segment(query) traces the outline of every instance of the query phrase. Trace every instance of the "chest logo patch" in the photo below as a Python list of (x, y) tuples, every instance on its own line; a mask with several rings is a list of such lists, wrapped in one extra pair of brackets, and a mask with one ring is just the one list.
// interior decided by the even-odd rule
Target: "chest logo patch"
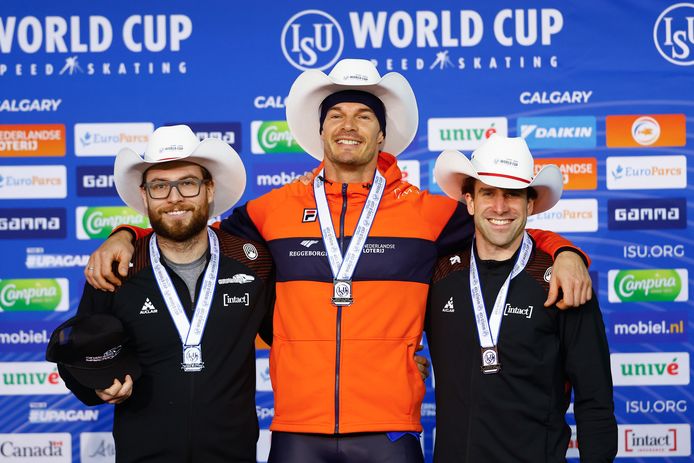
[(532, 317), (533, 308), (532, 304), (526, 307), (515, 307), (507, 303), (504, 309), (503, 316), (514, 316), (516, 315), (524, 317), (528, 319)]
[(304, 223), (315, 222), (317, 218), (317, 209), (304, 209), (303, 212), (302, 223)]
[(442, 312), (447, 312), (452, 313), (450, 312), (455, 312), (453, 297), (450, 297), (446, 304), (444, 306), (442, 310)]
[(149, 299), (147, 297), (139, 313), (141, 315), (145, 315), (149, 314), (158, 313), (158, 311), (156, 308)]
[(553, 267), (551, 266), (546, 269), (546, 270), (543, 277), (546, 282), (550, 282), (550, 281), (552, 274)]
[(246, 256), (249, 260), (253, 260), (257, 259), (258, 255), (258, 252), (254, 245), (249, 243), (247, 243), (243, 245), (243, 250)]

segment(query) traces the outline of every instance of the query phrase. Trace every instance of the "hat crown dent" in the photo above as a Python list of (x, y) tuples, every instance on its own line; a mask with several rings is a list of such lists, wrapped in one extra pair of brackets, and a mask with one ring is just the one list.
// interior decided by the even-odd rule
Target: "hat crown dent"
[(518, 137), (514, 138), (505, 138), (493, 135), (485, 143), (473, 152), (470, 160), (479, 177), (488, 177), (501, 176), (521, 179), (525, 182), (529, 183), (533, 180), (534, 166), (534, 160), (524, 139)]
[(356, 86), (363, 85), (372, 85), (379, 82), (382, 78), (376, 68), (371, 61), (360, 59), (343, 59), (338, 62), (331, 71), (328, 76), (337, 84), (344, 85), (352, 85)]
[(178, 125), (176, 126), (168, 126), (157, 128), (153, 133), (144, 155), (144, 161), (151, 163), (181, 159), (189, 157), (200, 143), (199, 139), (187, 125)]

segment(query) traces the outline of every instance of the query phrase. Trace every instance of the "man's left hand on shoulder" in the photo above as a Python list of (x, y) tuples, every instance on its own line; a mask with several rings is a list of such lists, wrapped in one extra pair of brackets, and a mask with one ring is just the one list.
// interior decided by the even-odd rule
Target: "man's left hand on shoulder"
[[(561, 310), (578, 307), (588, 302), (592, 297), (592, 282), (585, 264), (580, 255), (572, 251), (563, 251), (557, 255), (554, 262), (548, 295), (544, 305), (548, 307), (555, 304)], [(560, 288), (563, 295), (562, 300), (557, 300), (560, 293)]]

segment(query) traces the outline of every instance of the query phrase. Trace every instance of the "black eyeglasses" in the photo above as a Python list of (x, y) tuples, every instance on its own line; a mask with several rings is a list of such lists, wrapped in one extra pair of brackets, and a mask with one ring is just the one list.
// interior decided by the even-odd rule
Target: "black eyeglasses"
[(165, 199), (169, 197), (171, 190), (175, 187), (180, 195), (186, 198), (195, 197), (199, 195), (202, 184), (210, 182), (208, 179), (189, 178), (173, 181), (156, 181), (143, 183), (143, 186), (147, 191), (151, 199)]

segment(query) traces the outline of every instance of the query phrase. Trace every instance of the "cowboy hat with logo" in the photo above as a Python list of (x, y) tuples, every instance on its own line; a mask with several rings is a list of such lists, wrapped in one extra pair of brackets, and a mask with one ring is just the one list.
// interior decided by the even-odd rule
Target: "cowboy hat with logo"
[(128, 374), (135, 381), (141, 374), (141, 368), (134, 352), (126, 346), (127, 336), (120, 319), (108, 314), (98, 313), (87, 315), (78, 315), (69, 319), (54, 330), (47, 346), (46, 360), (62, 365), (80, 384), (93, 389), (104, 389), (110, 387), (116, 378), (123, 382)]
[(537, 214), (551, 209), (560, 199), (563, 188), (563, 177), (557, 165), (546, 165), (533, 177), (534, 161), (526, 142), (523, 138), (511, 138), (494, 134), (473, 152), (470, 160), (459, 151), (447, 150), (441, 153), (435, 163), (434, 176), (437, 183), (446, 195), (464, 203), (462, 188), (465, 178), (472, 177), (492, 187), (506, 189), (517, 189), (534, 188), (537, 193), (532, 214)]
[(347, 90), (355, 90), (370, 93), (379, 99), (385, 108), (385, 120), (388, 132), (382, 150), (396, 156), (410, 144), (416, 133), (418, 125), (418, 110), (416, 100), (410, 84), (400, 73), (391, 72), (382, 77), (371, 61), (359, 59), (344, 59), (339, 61), (328, 75), (319, 70), (308, 70), (299, 75), (292, 86), (286, 101), (286, 113), (288, 126), (297, 143), (309, 154), (318, 160), (322, 160), (324, 156), (323, 146), (320, 134), (320, 107), (325, 98), (335, 93)]
[(210, 216), (220, 215), (232, 207), (242, 196), (246, 183), (246, 174), (244, 166), (238, 154), (230, 145), (216, 138), (208, 138), (200, 141), (190, 128), (185, 125), (159, 127), (153, 132), (143, 157), (128, 147), (121, 149), (116, 156), (114, 167), (115, 186), (122, 200), (130, 207), (143, 214), (147, 215), (140, 192), (144, 172), (149, 168), (159, 164), (174, 161), (184, 161), (197, 164), (207, 169), (215, 180), (215, 196), (210, 212)]

